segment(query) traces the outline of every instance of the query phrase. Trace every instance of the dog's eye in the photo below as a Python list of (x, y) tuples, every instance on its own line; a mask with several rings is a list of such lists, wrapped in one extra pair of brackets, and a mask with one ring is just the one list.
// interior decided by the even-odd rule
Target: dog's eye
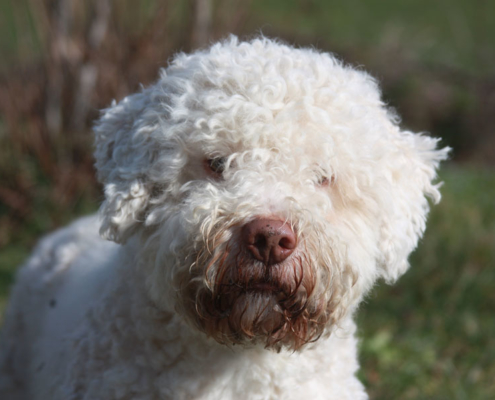
[(226, 157), (218, 157), (206, 160), (206, 163), (210, 171), (218, 175), (220, 175), (224, 172), (225, 168), (226, 161)]
[(327, 187), (332, 183), (334, 182), (334, 178), (333, 176), (329, 178), (326, 176), (320, 176), (317, 182), (317, 185), (321, 187)]
[(326, 176), (323, 176), (318, 179), (318, 185), (321, 186), (328, 186), (330, 181), (329, 180)]

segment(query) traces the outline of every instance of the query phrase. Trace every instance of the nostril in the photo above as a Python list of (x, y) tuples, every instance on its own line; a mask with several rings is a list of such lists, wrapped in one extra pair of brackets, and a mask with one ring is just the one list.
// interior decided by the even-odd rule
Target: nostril
[(261, 248), (266, 247), (267, 243), (267, 239), (265, 235), (263, 234), (257, 234), (255, 237), (254, 243), (253, 244), (258, 247)]
[(278, 245), (282, 248), (291, 250), (295, 248), (295, 242), (292, 238), (288, 237), (282, 237), (279, 242)]

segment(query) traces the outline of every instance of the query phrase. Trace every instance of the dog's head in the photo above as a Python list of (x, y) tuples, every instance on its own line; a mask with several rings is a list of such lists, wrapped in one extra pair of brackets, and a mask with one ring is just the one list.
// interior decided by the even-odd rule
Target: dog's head
[(102, 236), (123, 244), (132, 236), (138, 242), (138, 262), (152, 299), (161, 307), (180, 311), (199, 328), (222, 343), (263, 343), (268, 347), (297, 348), (327, 332), (354, 309), (360, 299), (378, 277), (392, 282), (408, 268), (407, 258), (424, 231), (428, 205), (426, 195), (438, 202), (440, 195), (433, 181), (439, 161), (446, 158), (448, 149), (436, 150), (436, 139), (398, 129), (397, 120), (383, 104), (375, 81), (368, 74), (343, 65), (330, 55), (307, 49), (296, 49), (262, 37), (246, 43), (232, 38), (201, 52), (177, 55), (155, 84), (107, 109), (96, 127), (96, 165), (100, 181), (104, 184), (106, 199), (101, 208)]

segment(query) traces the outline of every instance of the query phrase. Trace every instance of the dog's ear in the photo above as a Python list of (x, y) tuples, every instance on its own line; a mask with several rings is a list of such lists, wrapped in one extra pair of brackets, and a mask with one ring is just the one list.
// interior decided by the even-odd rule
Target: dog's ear
[(380, 252), (381, 260), (379, 260), (380, 276), (389, 282), (393, 282), (409, 268), (408, 255), (414, 250), (425, 229), (426, 219), (429, 209), (428, 198), (437, 204), (440, 200), (439, 185), (434, 183), (438, 166), (441, 161), (447, 158), (450, 148), (437, 149), (439, 139), (435, 139), (424, 135), (403, 131), (394, 126), (395, 141), (393, 154), (388, 159), (387, 171), (389, 184), (382, 200), (382, 218), (380, 230)]
[(146, 114), (146, 109), (149, 102), (149, 96), (146, 90), (127, 97), (118, 103), (113, 103), (110, 108), (106, 109), (95, 126), (95, 152), (97, 175), (100, 182), (104, 185), (105, 199), (100, 209), (101, 221), (100, 235), (105, 238), (123, 244), (136, 230), (142, 222), (149, 198), (149, 184), (146, 177), (153, 158), (153, 146), (150, 138), (153, 125)]

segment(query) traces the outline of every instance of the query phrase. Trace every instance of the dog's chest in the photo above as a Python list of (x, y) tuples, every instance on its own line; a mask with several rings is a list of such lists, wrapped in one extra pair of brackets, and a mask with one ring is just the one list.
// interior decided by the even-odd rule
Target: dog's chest
[(357, 366), (355, 360), (355, 339), (351, 336), (344, 339), (325, 340), (320, 346), (300, 353), (274, 352), (261, 349), (228, 348), (195, 333), (191, 335), (190, 327), (182, 323), (176, 315), (170, 315), (165, 325), (151, 327), (142, 321), (134, 321), (133, 328), (126, 328), (124, 321), (120, 321), (120, 328), (113, 322), (109, 327), (114, 337), (110, 340), (100, 333), (100, 340), (91, 339), (93, 348), (88, 351), (81, 342), (79, 357), (96, 357), (96, 359), (72, 363), (69, 386), (75, 399), (135, 399), (140, 397), (152, 399), (199, 399), (203, 400), (218, 399), (301, 399), (306, 398), (323, 399), (359, 399), (364, 393), (361, 385), (354, 376)]

